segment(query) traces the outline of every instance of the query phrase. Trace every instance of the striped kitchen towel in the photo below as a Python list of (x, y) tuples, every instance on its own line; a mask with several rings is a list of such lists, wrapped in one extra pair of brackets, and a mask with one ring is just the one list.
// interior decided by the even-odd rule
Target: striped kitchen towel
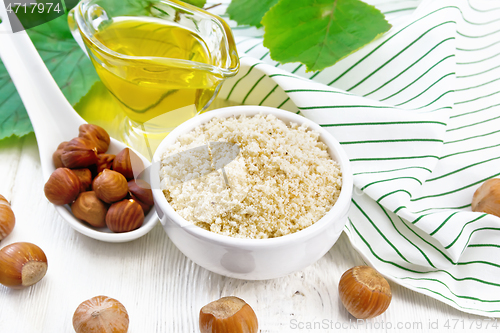
[[(297, 64), (280, 65), (271, 59), (268, 51), (262, 44), (262, 30), (233, 26), (242, 64), (239, 74), (225, 84), (220, 96), (237, 103), (278, 107), (301, 114), (329, 130), (342, 144), (352, 162), (355, 189), (348, 221), (345, 230), (352, 244), (368, 263), (394, 282), (437, 299), (465, 312), (500, 318), (500, 218), (470, 211), (473, 192), (486, 180), (500, 174), (500, 3), (494, 1), (464, 0), (417, 0), (395, 1), (369, 0), (386, 15), (393, 27), (388, 33), (331, 67), (319, 72), (305, 72), (304, 66)], [(218, 7), (218, 14), (224, 15), (224, 8)]]

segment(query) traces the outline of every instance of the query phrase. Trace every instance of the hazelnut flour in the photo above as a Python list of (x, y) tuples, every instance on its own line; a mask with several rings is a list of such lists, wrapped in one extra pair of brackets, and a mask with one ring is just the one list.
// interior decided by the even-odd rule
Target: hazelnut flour
[[(198, 226), (219, 234), (240, 238), (271, 238), (290, 234), (310, 226), (324, 216), (337, 200), (341, 189), (341, 173), (338, 163), (330, 158), (326, 145), (318, 140), (319, 132), (307, 130), (307, 126), (292, 123), (288, 126), (274, 116), (260, 114), (250, 117), (214, 118), (209, 122), (196, 128), (192, 131), (179, 137), (177, 142), (166, 150), (162, 157), (161, 176), (163, 193), (170, 204), (179, 215)], [(214, 167), (217, 161), (211, 161), (210, 142), (228, 142), (238, 144), (240, 151), (236, 158), (222, 169)], [(222, 171), (226, 171), (227, 183), (225, 182)], [(175, 181), (183, 178), (183, 182)]]

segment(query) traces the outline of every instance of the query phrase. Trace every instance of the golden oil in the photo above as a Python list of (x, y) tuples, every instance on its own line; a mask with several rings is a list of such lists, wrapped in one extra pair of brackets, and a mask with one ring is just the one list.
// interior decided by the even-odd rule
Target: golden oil
[(115, 17), (108, 25), (96, 32), (94, 36), (98, 43), (85, 41), (92, 61), (103, 83), (123, 108), (128, 117), (133, 121), (144, 124), (161, 115), (168, 116), (156, 118), (163, 122), (155, 125), (162, 128), (172, 128), (189, 119), (205, 108), (215, 96), (223, 79), (222, 75), (210, 70), (212, 62), (210, 53), (204, 40), (193, 31), (173, 23), (146, 17)]

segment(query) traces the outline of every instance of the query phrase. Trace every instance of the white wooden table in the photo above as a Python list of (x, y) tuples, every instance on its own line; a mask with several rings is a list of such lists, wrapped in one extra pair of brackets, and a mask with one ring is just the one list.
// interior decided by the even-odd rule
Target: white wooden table
[(260, 332), (336, 332), (340, 330), (350, 332), (500, 332), (500, 327), (493, 328), (487, 318), (463, 313), (435, 300), (392, 283), (393, 299), (387, 312), (370, 321), (357, 323), (355, 318), (350, 316), (339, 301), (337, 289), (339, 279), (344, 271), (363, 262), (344, 234), (328, 253), (315, 264), (302, 271), (279, 279), (264, 281), (246, 281), (224, 277), (210, 272), (198, 266), (185, 257), (168, 238), (159, 223), (149, 234), (135, 241), (118, 244), (100, 242), (77, 233), (59, 216), (43, 194), (43, 181), (35, 136), (32, 134), (24, 138), (11, 138), (0, 141), (0, 193), (10, 200), (16, 216), (16, 226), (12, 234), (0, 243), (0, 248), (13, 242), (24, 241), (35, 243), (44, 250), (48, 258), (48, 273), (37, 285), (23, 290), (12, 290), (0, 285), (0, 333), (48, 333), (73, 332), (72, 323), (73, 312), (82, 301), (97, 295), (106, 295), (117, 299), (123, 303), (130, 314), (130, 333), (181, 332), (198, 332), (198, 313), (202, 306), (222, 296), (235, 295), (247, 301), (254, 309), (259, 319)]

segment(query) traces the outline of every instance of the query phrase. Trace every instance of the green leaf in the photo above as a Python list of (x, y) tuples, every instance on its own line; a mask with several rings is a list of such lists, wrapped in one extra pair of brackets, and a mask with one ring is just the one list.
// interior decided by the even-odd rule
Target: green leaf
[(263, 25), (261, 23), (262, 19), (268, 10), (273, 6), (278, 3), (279, 0), (232, 0), (226, 11), (230, 18), (235, 21), (240, 25), (249, 25), (257, 27), (261, 27)]
[(79, 101), (99, 78), (91, 62), (73, 38), (68, 26), (66, 15), (33, 29), (27, 31), (50, 72), (61, 89), (65, 96), (72, 105)]
[(200, 8), (203, 8), (205, 6), (206, 2), (206, 0), (181, 0), (187, 3), (191, 4)]
[(2, 139), (15, 135), (20, 137), (30, 133), (33, 129), (30, 122), (21, 100), (17, 92), (3, 63), (0, 60), (0, 139)]
[[(75, 104), (86, 94), (94, 83), (99, 79), (91, 62), (80, 48), (70, 33), (67, 22), (67, 14), (44, 24), (27, 30), (28, 33), (53, 77), (70, 103)], [(21, 100), (4, 66), (0, 60), (0, 139), (13, 135), (22, 136), (32, 132), (32, 127)]]
[(307, 71), (314, 71), (321, 70), (334, 64), (338, 61), (362, 47), (390, 29), (391, 25), (385, 20), (384, 16), (378, 9), (359, 0), (281, 0), (278, 4), (270, 9), (263, 18), (262, 23), (265, 27), (264, 44), (270, 51), (270, 55), (273, 60), (283, 63), (300, 62), (306, 65)]

